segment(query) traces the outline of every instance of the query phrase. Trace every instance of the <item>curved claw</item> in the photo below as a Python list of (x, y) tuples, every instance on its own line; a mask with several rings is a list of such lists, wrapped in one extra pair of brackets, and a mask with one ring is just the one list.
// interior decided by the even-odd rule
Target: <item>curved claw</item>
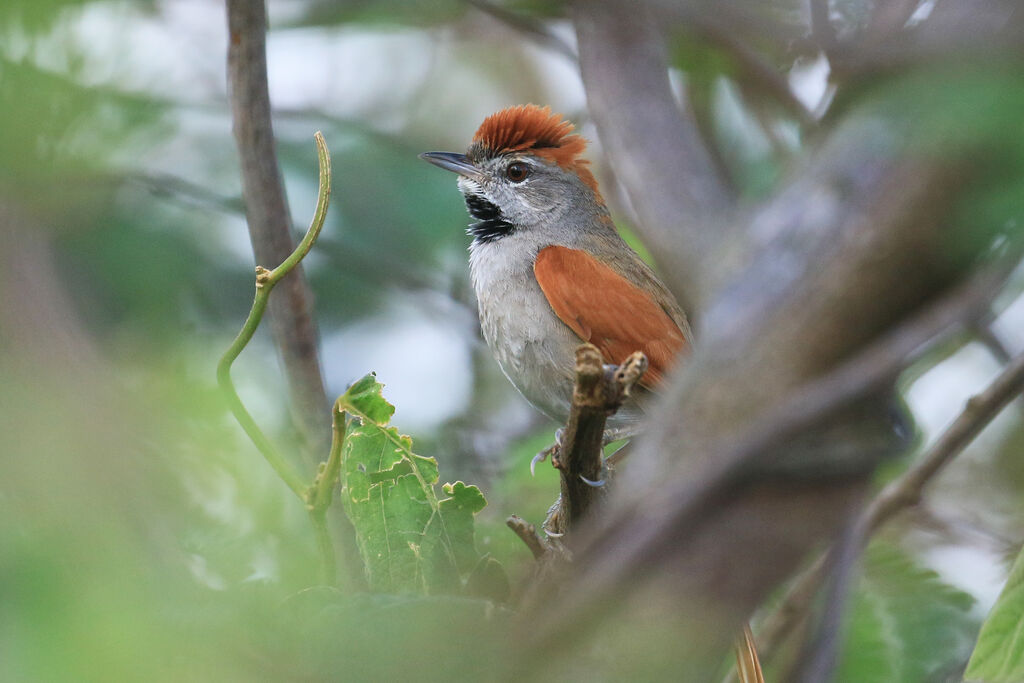
[(530, 466), (530, 470), (531, 476), (535, 476), (535, 467), (538, 462), (543, 462), (547, 457), (547, 451), (546, 450), (539, 452), (531, 459)]
[(587, 478), (582, 475), (578, 475), (580, 479), (589, 486), (596, 488), (604, 487), (606, 481), (603, 479), (596, 481), (591, 480)]

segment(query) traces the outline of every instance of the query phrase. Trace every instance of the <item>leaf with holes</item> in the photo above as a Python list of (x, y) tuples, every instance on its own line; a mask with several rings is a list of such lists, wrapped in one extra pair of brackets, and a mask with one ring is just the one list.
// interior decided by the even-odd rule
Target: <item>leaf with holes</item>
[(983, 681), (987, 683), (1015, 683), (1024, 680), (1024, 550), (1015, 562), (1005, 586), (983, 625), (964, 677), (966, 681)]
[(468, 577), (482, 560), (474, 544), (474, 517), (487, 503), (477, 487), (458, 482), (443, 485), (444, 498), (439, 499), (434, 488), (439, 476), (437, 460), (412, 453), (412, 440), (388, 424), (395, 408), (382, 397), (382, 386), (371, 373), (353, 384), (338, 401), (338, 407), (352, 417), (342, 452), (342, 500), (344, 508), (355, 529), (358, 544), (371, 590), (391, 593), (462, 594)]

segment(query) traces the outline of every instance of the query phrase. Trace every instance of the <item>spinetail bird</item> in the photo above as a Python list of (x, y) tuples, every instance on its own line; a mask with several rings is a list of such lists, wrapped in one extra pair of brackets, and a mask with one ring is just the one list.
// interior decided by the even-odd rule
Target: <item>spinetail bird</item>
[[(574, 383), (575, 349), (585, 341), (596, 345), (607, 364), (621, 364), (633, 351), (643, 351), (649, 364), (640, 387), (608, 422), (613, 431), (634, 433), (643, 415), (643, 406), (692, 343), (692, 334), (685, 314), (667, 287), (618, 233), (584, 154), (587, 142), (573, 131), (575, 126), (547, 108), (529, 104), (507, 108), (484, 119), (465, 154), (427, 151), (421, 158), (458, 175), (458, 185), (473, 221), (467, 231), (472, 238), (469, 261), (483, 335), (504, 374), (531, 404), (562, 425), (569, 416)], [(759, 676), (756, 654), (745, 634), (736, 653), (742, 663), (753, 657), (753, 671)]]

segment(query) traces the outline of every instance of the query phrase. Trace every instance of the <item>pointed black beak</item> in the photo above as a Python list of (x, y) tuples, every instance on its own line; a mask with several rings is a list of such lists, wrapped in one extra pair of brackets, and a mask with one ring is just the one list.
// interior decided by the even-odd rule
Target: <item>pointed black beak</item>
[(439, 167), (456, 173), (464, 177), (479, 181), (481, 177), (481, 171), (463, 154), (443, 152), (426, 152), (419, 155), (420, 158)]

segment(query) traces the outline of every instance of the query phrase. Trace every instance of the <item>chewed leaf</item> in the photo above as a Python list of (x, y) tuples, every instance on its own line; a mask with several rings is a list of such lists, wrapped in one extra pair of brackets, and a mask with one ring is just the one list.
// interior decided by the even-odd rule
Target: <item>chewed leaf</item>
[(383, 398), (382, 393), (383, 385), (376, 381), (375, 374), (370, 373), (354, 383), (348, 390), (344, 396), (346, 403), (352, 408), (352, 414), (362, 419), (364, 417), (379, 425), (388, 423), (395, 410), (393, 405)]
[(388, 424), (395, 409), (382, 397), (381, 386), (371, 374), (356, 382), (339, 400), (338, 406), (352, 417), (342, 452), (342, 503), (353, 524), (371, 590), (380, 592), (433, 594), (462, 592), (463, 580), (481, 561), (474, 542), (474, 516), (487, 504), (477, 487), (458, 482), (444, 485), (445, 499), (438, 500), (434, 487), (439, 477), (437, 460), (412, 453), (412, 440)]

